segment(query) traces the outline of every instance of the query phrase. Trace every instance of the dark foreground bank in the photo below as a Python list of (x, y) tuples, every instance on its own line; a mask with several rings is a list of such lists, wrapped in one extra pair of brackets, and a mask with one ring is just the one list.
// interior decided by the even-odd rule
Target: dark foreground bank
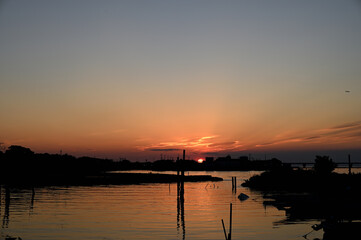
[[(173, 183), (181, 180), (180, 176), (169, 174), (140, 173), (100, 173), (102, 174), (90, 175), (50, 175), (52, 174), (44, 175), (28, 175), (24, 176), (14, 175), (0, 176), (0, 184), (19, 186), (64, 186), (87, 185), (111, 185), (130, 184), (153, 183)], [(210, 175), (197, 175), (183, 176), (183, 182), (217, 181), (221, 181), (224, 179), (217, 177), (213, 177)]]
[[(320, 171), (314, 170), (296, 170), (288, 168), (280, 168), (272, 171), (268, 171), (256, 176), (253, 176), (242, 184), (244, 187), (248, 187), (254, 190), (261, 191), (265, 197), (264, 206), (270, 205), (286, 212), (286, 219), (274, 224), (286, 224), (309, 220), (321, 221), (319, 225), (310, 227), (310, 231), (317, 231), (322, 229), (324, 232), (323, 240), (332, 240), (337, 239), (352, 240), (361, 238), (360, 224), (361, 218), (361, 174), (341, 174), (333, 173), (330, 167), (326, 172), (323, 167)], [(305, 237), (307, 240), (307, 233)]]
[(252, 177), (244, 182), (242, 186), (263, 192), (266, 199), (264, 205), (272, 205), (278, 208), (286, 211), (288, 221), (295, 221), (305, 219), (323, 219), (331, 217), (336, 217), (340, 219), (344, 219), (361, 220), (361, 187), (361, 174), (340, 174), (334, 173), (320, 174), (312, 170), (302, 170), (281, 169), (273, 171), (265, 172), (259, 175)]
[[(165, 174), (143, 173), (108, 173), (98, 176), (90, 176), (86, 178), (86, 182), (87, 181), (91, 183), (93, 181), (99, 184), (128, 184), (151, 183), (173, 183), (178, 181), (182, 178), (174, 174)], [(210, 175), (191, 175), (187, 176), (183, 176), (183, 182), (191, 182), (212, 181), (223, 181), (223, 179), (218, 177), (213, 177)]]

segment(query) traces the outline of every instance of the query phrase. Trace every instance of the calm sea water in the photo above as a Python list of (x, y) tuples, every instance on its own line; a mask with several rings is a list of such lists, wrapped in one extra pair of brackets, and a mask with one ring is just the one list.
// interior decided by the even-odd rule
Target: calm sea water
[[(114, 186), (76, 187), (56, 187), (28, 189), (9, 189), (1, 188), (0, 222), (1, 226), (0, 240), (7, 236), (20, 237), (24, 240), (29, 239), (75, 239), (107, 239), (111, 240), (128, 239), (225, 239), (221, 221), (223, 218), (228, 232), (230, 202), (233, 206), (232, 239), (262, 240), (273, 239), (282, 240), (297, 239), (302, 240), (304, 234), (312, 230), (311, 226), (320, 221), (308, 221), (285, 224), (281, 222), (286, 219), (285, 212), (272, 207), (264, 208), (262, 194), (239, 186), (245, 180), (258, 172), (207, 172), (207, 174), (224, 178), (224, 182), (211, 182), (185, 183), (184, 203), (177, 202), (177, 184), (149, 184)], [(232, 192), (231, 176), (237, 176), (237, 193)], [(241, 202), (237, 197), (241, 192), (251, 196), (248, 200)], [(322, 238), (322, 231), (309, 234), (309, 239)], [(205, 174), (205, 172), (193, 172), (190, 174)]]

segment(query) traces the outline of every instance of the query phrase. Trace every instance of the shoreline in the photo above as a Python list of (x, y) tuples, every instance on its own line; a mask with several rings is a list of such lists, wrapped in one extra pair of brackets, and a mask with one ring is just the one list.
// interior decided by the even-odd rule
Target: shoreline
[[(22, 176), (20, 179), (13, 176), (2, 177), (0, 180), (0, 184), (13, 187), (27, 187), (50, 186), (81, 186), (104, 185), (125, 185), (132, 184), (155, 183), (173, 183), (181, 181), (181, 177), (174, 174), (146, 173), (111, 173), (107, 172), (93, 175), (48, 175), (26, 176)], [(223, 179), (218, 177), (214, 177), (210, 175), (188, 175), (183, 177), (183, 182), (195, 182), (218, 181), (223, 181)]]

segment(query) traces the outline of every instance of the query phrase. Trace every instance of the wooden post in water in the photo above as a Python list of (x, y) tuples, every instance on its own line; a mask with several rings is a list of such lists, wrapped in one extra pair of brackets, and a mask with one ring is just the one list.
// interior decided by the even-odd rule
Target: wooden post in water
[(237, 185), (237, 181), (235, 176), (234, 179), (234, 189), (236, 193)]
[[(177, 159), (178, 162), (177, 167), (178, 168), (177, 171), (178, 178), (177, 183), (177, 228), (181, 227), (179, 226), (182, 225), (183, 239), (185, 239), (185, 227), (184, 208), (184, 166), (185, 154), (185, 150), (183, 150), (183, 159), (179, 160), (179, 156)], [(180, 170), (181, 174), (179, 176), (179, 172)], [(179, 219), (181, 222), (181, 223), (180, 225), (179, 223)]]
[(229, 230), (228, 239), (226, 240), (231, 240), (232, 228), (232, 203), (230, 203), (230, 223)]
[(184, 176), (184, 171), (185, 157), (185, 150), (183, 150), (183, 157), (181, 167), (181, 173), (183, 179)]
[(352, 166), (351, 161), (350, 154), (348, 154), (348, 164), (349, 170), (348, 174), (351, 175), (351, 170)]
[(237, 184), (236, 186), (237, 182), (236, 177), (232, 177), (232, 192), (236, 192)]
[(222, 221), (223, 231), (224, 229), (225, 240), (229, 240), (227, 239), (227, 235), (224, 223), (223, 219), (220, 221)]
[(176, 162), (177, 172), (177, 176), (179, 176), (180, 169), (178, 168), (180, 168), (179, 157), (178, 155)]
[[(230, 222), (228, 237), (227, 235), (223, 219), (221, 219), (224, 233), (225, 237), (225, 240), (231, 240), (232, 234), (232, 203), (230, 203)], [(233, 181), (233, 176), (232, 179)]]
[(184, 173), (185, 157), (185, 150), (183, 150), (183, 160), (182, 158), (180, 166), (181, 170), (181, 174), (180, 179), (181, 177), (180, 186), (181, 196), (184, 197)]

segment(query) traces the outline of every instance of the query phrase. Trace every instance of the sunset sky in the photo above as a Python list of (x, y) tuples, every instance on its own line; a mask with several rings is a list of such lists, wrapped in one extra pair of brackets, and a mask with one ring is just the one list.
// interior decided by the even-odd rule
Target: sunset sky
[(230, 155), (235, 157), (251, 154), (257, 157), (276, 157), (282, 160), (313, 160), (316, 154), (331, 155), (335, 160), (346, 161), (348, 152), (361, 162), (361, 0), (276, 0), (221, 1), (203, 0), (183, 1), (167, 0), (92, 1), (2, 0), (0, 6), (0, 140), (4, 147), (19, 145), (31, 148), (34, 152), (64, 153), (117, 159), (121, 157), (133, 160), (157, 160), (162, 155), (177, 157), (184, 148), (190, 158)]

